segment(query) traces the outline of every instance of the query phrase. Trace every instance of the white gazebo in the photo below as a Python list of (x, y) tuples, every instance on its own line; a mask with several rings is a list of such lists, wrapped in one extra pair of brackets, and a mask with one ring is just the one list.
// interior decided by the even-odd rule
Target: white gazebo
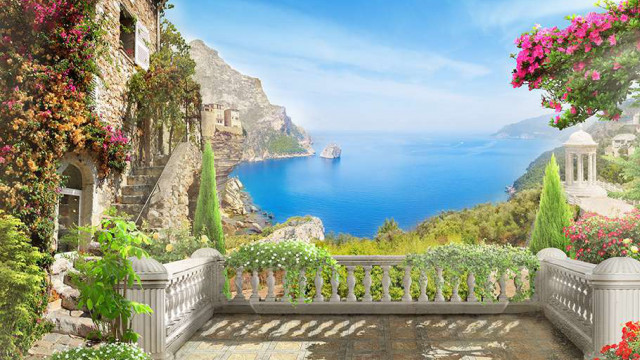
[(564, 145), (565, 149), (565, 183), (566, 191), (570, 194), (577, 197), (594, 197), (607, 196), (607, 191), (597, 184), (596, 153), (598, 144), (593, 139), (590, 134), (581, 129), (571, 135)]

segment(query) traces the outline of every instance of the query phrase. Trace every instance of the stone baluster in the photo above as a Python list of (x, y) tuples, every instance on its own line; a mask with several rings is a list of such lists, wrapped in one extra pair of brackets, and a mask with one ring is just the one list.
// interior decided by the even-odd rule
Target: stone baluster
[(332, 276), (330, 281), (332, 289), (332, 296), (331, 294), (330, 302), (340, 302), (340, 297), (338, 294), (338, 289), (339, 283), (338, 276), (338, 272), (336, 268), (332, 268)]
[(453, 302), (461, 302), (462, 299), (461, 298), (459, 294), (459, 289), (460, 279), (458, 278), (456, 278), (453, 283), (452, 290), (452, 295), (450, 301)]
[(516, 276), (517, 277), (519, 281), (515, 282), (516, 291), (516, 295), (524, 294), (523, 293), (523, 289), (524, 281), (527, 280), (523, 278), (525, 269), (524, 267), (520, 267)]
[(355, 302), (356, 298), (354, 290), (356, 281), (354, 273), (355, 267), (356, 266), (347, 266), (347, 285), (348, 287), (347, 302)]
[(165, 323), (169, 324), (171, 322), (173, 315), (173, 309), (174, 299), (173, 301), (174, 292), (171, 281), (169, 284), (166, 293), (166, 298), (165, 302), (167, 311), (166, 310)]
[(382, 281), (383, 291), (382, 302), (391, 302), (391, 297), (389, 292), (389, 288), (391, 283), (390, 274), (389, 276), (390, 266), (388, 265), (384, 265), (383, 267), (382, 265), (383, 273)]
[(259, 301), (260, 299), (258, 292), (259, 290), (259, 277), (257, 269), (252, 271), (251, 285), (252, 289), (252, 293), (249, 300), (252, 301)]
[(365, 265), (364, 267), (363, 265), (364, 272), (364, 276), (363, 283), (365, 291), (365, 293), (363, 297), (363, 302), (371, 302), (372, 300), (371, 289), (372, 282), (371, 278), (371, 274), (372, 266), (370, 265)]
[(403, 299), (402, 297), (403, 302), (412, 302), (411, 289), (411, 285), (412, 281), (411, 276), (411, 266), (407, 265), (406, 265), (404, 269), (404, 273), (403, 284), (404, 292)]
[(443, 294), (444, 279), (443, 276), (443, 269), (441, 268), (436, 268), (436, 292), (434, 300), (436, 302), (444, 302), (445, 300)]
[(185, 276), (183, 275), (177, 279), (178, 285), (178, 303), (177, 316), (181, 318), (182, 314), (186, 311), (186, 289)]
[(420, 294), (418, 300), (420, 302), (426, 302), (429, 300), (426, 291), (428, 284), (428, 278), (427, 274), (425, 270), (421, 270), (420, 275)]
[(476, 282), (475, 275), (471, 272), (469, 272), (467, 276), (467, 281), (468, 293), (466, 301), (469, 302), (477, 302), (478, 300), (475, 294), (475, 290)]
[(298, 302), (303, 303), (305, 302), (305, 294), (307, 282), (305, 269), (302, 269), (300, 272), (298, 298)]
[(322, 294), (322, 289), (324, 284), (323, 271), (322, 267), (318, 267), (315, 277), (314, 282), (315, 288), (316, 290), (316, 294), (313, 300), (315, 302), (322, 302), (324, 301), (324, 297)]
[(500, 275), (499, 280), (500, 294), (498, 298), (499, 302), (507, 302), (508, 298), (506, 292), (506, 287), (507, 273)]
[(270, 267), (267, 271), (267, 277), (266, 281), (268, 290), (267, 295), (265, 299), (266, 302), (274, 302), (275, 300), (275, 279), (273, 271)]
[(241, 266), (237, 268), (236, 269), (235, 283), (236, 291), (236, 295), (233, 300), (233, 301), (238, 302), (242, 302), (246, 301), (246, 299), (243, 293), (243, 277), (244, 267)]

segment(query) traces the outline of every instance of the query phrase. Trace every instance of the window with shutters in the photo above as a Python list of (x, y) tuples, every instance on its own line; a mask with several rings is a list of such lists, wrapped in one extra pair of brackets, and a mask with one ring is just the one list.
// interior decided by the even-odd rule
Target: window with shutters
[(125, 54), (134, 62), (135, 57), (136, 35), (136, 22), (133, 16), (121, 5), (120, 14), (120, 45)]

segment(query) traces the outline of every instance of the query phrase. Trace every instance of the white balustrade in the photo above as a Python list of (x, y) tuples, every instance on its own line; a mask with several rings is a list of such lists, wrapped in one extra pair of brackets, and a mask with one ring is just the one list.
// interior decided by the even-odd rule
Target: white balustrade
[[(296, 301), (290, 302), (285, 269), (265, 269), (267, 294), (263, 300), (258, 295), (261, 271), (250, 271), (251, 297), (247, 300), (243, 294), (244, 268), (237, 268), (234, 282), (236, 294), (230, 302), (221, 295), (224, 282), (224, 258), (211, 249), (202, 249), (201, 256), (193, 258), (164, 265), (150, 259), (132, 261), (134, 270), (141, 276), (141, 287), (136, 285), (126, 294), (131, 300), (148, 303), (154, 311), (152, 315), (136, 316), (133, 320), (133, 330), (141, 334), (139, 344), (156, 358), (164, 358), (163, 354), (172, 353), (216, 312), (222, 311), (282, 314), (292, 313), (303, 314), (475, 314), (543, 311), (546, 317), (588, 356), (594, 355), (603, 345), (619, 341), (623, 322), (640, 320), (640, 262), (629, 258), (615, 258), (607, 260), (597, 266), (570, 259), (558, 249), (545, 249), (538, 254), (541, 266), (536, 274), (521, 269), (516, 273), (499, 274), (495, 269), (485, 284), (477, 284), (475, 275), (470, 273), (454, 278), (447, 274), (446, 282), (442, 267), (413, 269), (405, 265), (403, 256), (336, 256), (337, 267), (329, 269), (315, 268), (312, 284), (315, 294), (306, 294), (307, 280), (305, 269), (301, 270), (296, 285), (298, 289)], [(515, 284), (515, 294), (522, 295), (527, 285), (520, 282), (536, 276), (535, 297), (519, 302), (512, 302), (509, 284)], [(475, 293), (476, 286), (495, 290), (488, 299), (478, 299)], [(325, 283), (324, 274), (330, 274), (331, 296), (325, 297), (322, 292)], [(284, 297), (278, 297), (276, 279), (283, 273)], [(414, 280), (418, 281), (419, 293), (416, 300), (410, 288)], [(466, 285), (467, 295), (462, 299), (460, 287)], [(340, 295), (343, 290), (347, 297), (341, 299)], [(150, 321), (143, 316), (152, 316)], [(343, 279), (339, 273), (347, 274)]]

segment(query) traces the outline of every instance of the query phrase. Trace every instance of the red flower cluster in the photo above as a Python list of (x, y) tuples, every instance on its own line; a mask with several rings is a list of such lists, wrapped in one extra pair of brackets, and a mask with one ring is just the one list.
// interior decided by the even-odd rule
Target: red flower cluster
[(564, 229), (565, 235), (571, 242), (567, 249), (576, 259), (593, 263), (598, 263), (610, 257), (625, 256), (630, 256), (634, 257), (638, 256), (638, 250), (640, 247), (640, 212), (635, 211), (623, 217), (614, 219), (598, 215), (592, 214), (588, 214), (572, 225)]
[(640, 359), (640, 340), (638, 337), (640, 330), (640, 322), (627, 322), (622, 331), (622, 339), (620, 343), (616, 344), (607, 345), (602, 348), (601, 353), (605, 356), (601, 358), (596, 358), (593, 360), (613, 360), (618, 359), (629, 360), (631, 359), (636, 360)]

